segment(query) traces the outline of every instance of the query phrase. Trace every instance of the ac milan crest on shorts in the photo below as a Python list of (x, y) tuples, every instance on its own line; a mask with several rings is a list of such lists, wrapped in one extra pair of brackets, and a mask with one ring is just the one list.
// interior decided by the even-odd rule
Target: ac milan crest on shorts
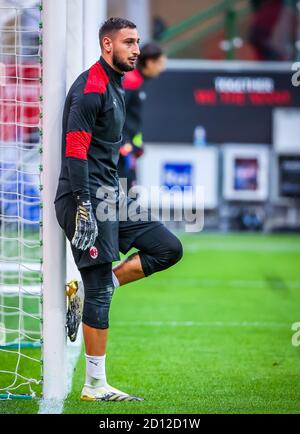
[(89, 249), (89, 254), (92, 259), (96, 259), (98, 256), (98, 249), (94, 246)]

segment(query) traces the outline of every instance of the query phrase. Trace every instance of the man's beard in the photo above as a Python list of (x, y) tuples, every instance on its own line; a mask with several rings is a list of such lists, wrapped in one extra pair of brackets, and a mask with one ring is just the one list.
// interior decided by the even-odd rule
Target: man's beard
[(127, 64), (122, 62), (115, 53), (114, 55), (113, 53), (112, 61), (114, 66), (118, 68), (119, 70), (123, 72), (127, 72), (132, 70), (135, 69), (135, 66), (131, 66)]

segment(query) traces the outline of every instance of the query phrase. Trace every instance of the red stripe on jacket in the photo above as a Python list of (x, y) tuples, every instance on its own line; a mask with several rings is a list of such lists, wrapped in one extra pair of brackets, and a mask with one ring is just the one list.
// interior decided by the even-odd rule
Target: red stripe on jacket
[(90, 69), (88, 74), (88, 78), (85, 86), (84, 93), (84, 94), (89, 93), (98, 93), (102, 94), (105, 92), (108, 82), (109, 84), (109, 79), (105, 71), (102, 66), (99, 62), (96, 62)]
[(87, 160), (87, 155), (92, 135), (93, 134), (81, 131), (76, 131), (67, 133), (66, 138), (66, 157), (73, 157), (81, 159)]
[(126, 90), (135, 90), (139, 89), (142, 85), (144, 81), (144, 79), (141, 73), (136, 69), (132, 71), (126, 73), (123, 82), (123, 88)]

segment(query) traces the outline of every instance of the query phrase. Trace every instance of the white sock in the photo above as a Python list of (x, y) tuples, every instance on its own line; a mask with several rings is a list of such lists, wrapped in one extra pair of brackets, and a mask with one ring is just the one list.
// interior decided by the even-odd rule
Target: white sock
[(114, 272), (112, 270), (112, 277), (114, 288), (118, 288), (120, 285), (120, 284)]
[(106, 376), (105, 365), (105, 361), (106, 355), (100, 356), (90, 356), (86, 354), (86, 378), (85, 385), (91, 387), (102, 387), (107, 385)]

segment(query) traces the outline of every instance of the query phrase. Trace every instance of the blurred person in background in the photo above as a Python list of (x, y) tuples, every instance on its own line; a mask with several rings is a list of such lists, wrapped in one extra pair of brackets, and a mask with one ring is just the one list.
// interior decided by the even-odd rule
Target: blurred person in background
[(160, 46), (152, 41), (144, 45), (140, 50), (137, 66), (135, 70), (127, 72), (123, 81), (123, 87), (125, 91), (126, 117), (123, 133), (123, 144), (120, 149), (120, 155), (118, 167), (118, 173), (120, 178), (126, 178), (127, 184), (122, 184), (125, 192), (129, 190), (136, 182), (136, 160), (143, 155), (144, 151), (143, 146), (142, 123), (143, 106), (147, 96), (146, 92), (147, 82), (151, 79), (159, 76), (165, 69), (166, 58)]
[(295, 35), (296, 26), (296, 11), (294, 2), (289, 0), (251, 0), (254, 14), (249, 33), (249, 40), (256, 52), (257, 59), (263, 61), (278, 61), (291, 60), (293, 53), (293, 43)]

